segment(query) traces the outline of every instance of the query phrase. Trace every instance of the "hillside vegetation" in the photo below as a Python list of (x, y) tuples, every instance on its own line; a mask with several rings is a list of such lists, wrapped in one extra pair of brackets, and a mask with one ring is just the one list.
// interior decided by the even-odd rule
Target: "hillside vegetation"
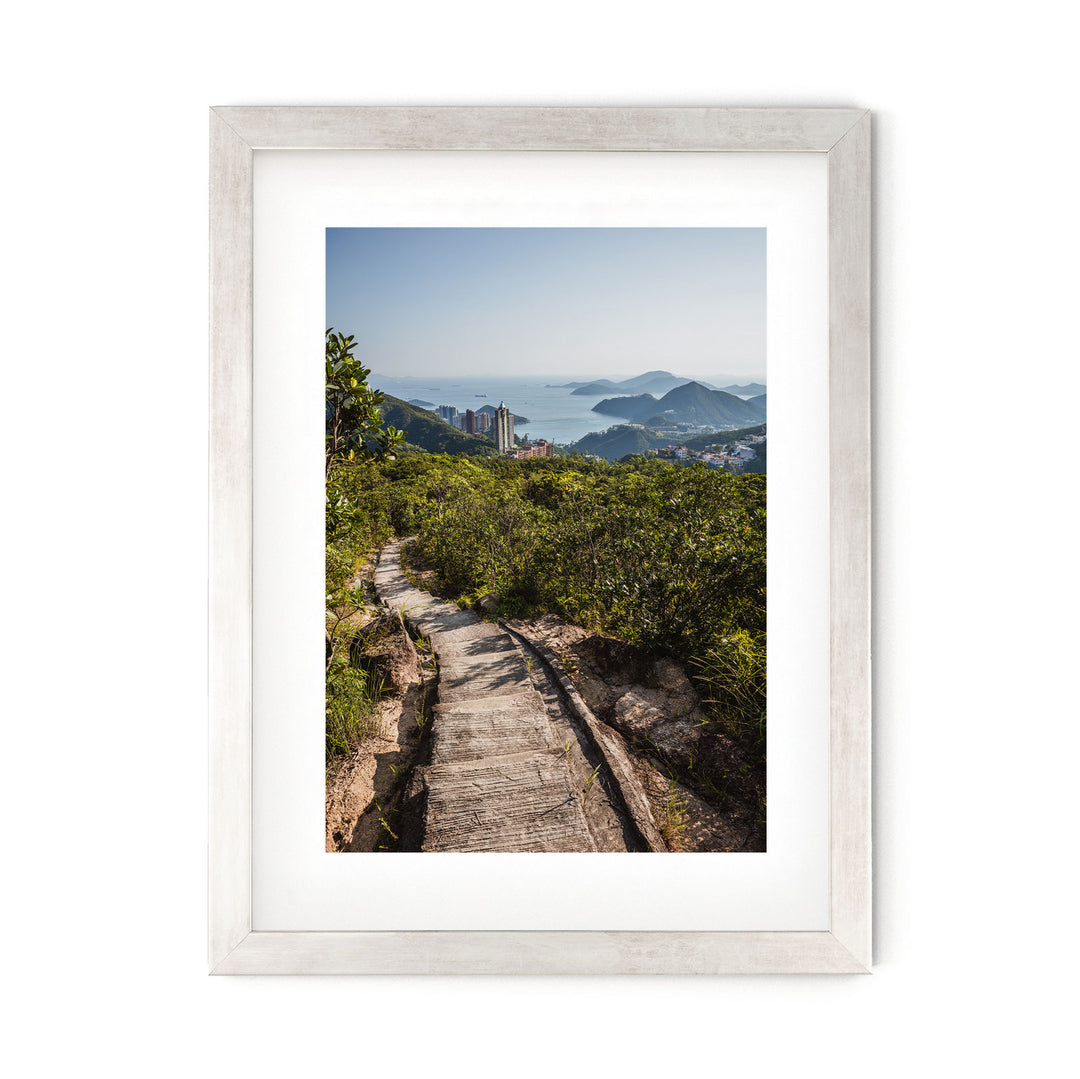
[(328, 594), (348, 580), (349, 567), (396, 535), (418, 535), (418, 553), (435, 572), (440, 593), (468, 605), (485, 596), (497, 596), (501, 616), (525, 617), (552, 612), (575, 624), (675, 657), (688, 666), (715, 705), (717, 717), (763, 752), (765, 712), (765, 608), (766, 478), (762, 475), (731, 476), (714, 470), (680, 468), (665, 462), (641, 459), (625, 464), (586, 461), (581, 457), (520, 461), (412, 453), (393, 461), (357, 463), (340, 469), (336, 478), (354, 511), (348, 533), (328, 537)]
[[(361, 580), (363, 566), (394, 536), (417, 535), (418, 554), (434, 574), (433, 589), (465, 606), (486, 599), (504, 617), (524, 617), (552, 613), (593, 633), (611, 636), (682, 661), (697, 679), (713, 708), (713, 718), (751, 754), (750, 769), (763, 767), (765, 743), (766, 476), (736, 475), (638, 457), (617, 464), (575, 456), (517, 461), (496, 457), (490, 441), (466, 434), (406, 402), (369, 389), (369, 371), (354, 357), (355, 339), (326, 330), (326, 651), (327, 763), (348, 755), (369, 733), (382, 687), (372, 677), (360, 636), (366, 603)], [(627, 438), (649, 437), (631, 430)]]

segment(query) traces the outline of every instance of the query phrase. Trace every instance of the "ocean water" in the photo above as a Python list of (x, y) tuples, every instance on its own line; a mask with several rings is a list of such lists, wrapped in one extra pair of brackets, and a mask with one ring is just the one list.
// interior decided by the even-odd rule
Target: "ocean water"
[[(502, 401), (516, 415), (528, 418), (529, 425), (515, 424), (515, 432), (533, 439), (546, 439), (559, 444), (568, 444), (591, 432), (603, 431), (624, 421), (591, 411), (592, 407), (604, 398), (618, 395), (613, 393), (591, 396), (573, 396), (572, 390), (548, 385), (542, 377), (491, 376), (478, 378), (450, 376), (444, 379), (419, 377), (399, 379), (373, 374), (370, 380), (373, 387), (406, 401), (416, 399), (430, 402), (432, 406), (451, 405), (463, 413), (468, 408), (476, 410), (487, 404), (496, 409)], [(555, 377), (552, 381), (583, 381), (590, 376)]]

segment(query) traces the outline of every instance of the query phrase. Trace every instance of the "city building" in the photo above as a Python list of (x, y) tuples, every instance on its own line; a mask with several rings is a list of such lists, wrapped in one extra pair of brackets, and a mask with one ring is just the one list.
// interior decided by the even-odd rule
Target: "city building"
[(540, 457), (554, 457), (554, 444), (541, 439), (533, 443), (526, 443), (523, 447), (512, 454), (513, 459), (519, 460)]
[(486, 433), (491, 427), (491, 417), (490, 413), (481, 411), (476, 416), (476, 427), (477, 433)]
[(513, 416), (502, 401), (500, 405), (495, 414), (495, 439), (498, 452), (502, 454), (515, 447)]
[(453, 426), (458, 426), (459, 411), (455, 406), (449, 405), (439, 405), (437, 411), (438, 415), (447, 422)]
[(476, 434), (476, 413), (471, 409), (466, 409), (463, 428), (465, 432), (471, 435)]

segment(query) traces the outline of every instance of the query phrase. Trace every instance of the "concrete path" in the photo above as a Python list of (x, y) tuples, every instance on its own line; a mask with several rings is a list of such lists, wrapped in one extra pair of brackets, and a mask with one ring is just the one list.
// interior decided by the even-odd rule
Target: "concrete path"
[(582, 809), (582, 793), (572, 781), (565, 748), (557, 743), (545, 702), (535, 688), (520, 647), (506, 631), (410, 585), (400, 569), (401, 540), (388, 544), (380, 554), (374, 585), (381, 600), (430, 641), (439, 665), (438, 698), (431, 730), (431, 763), (419, 770), (426, 792), (421, 851), (569, 852), (597, 850)]

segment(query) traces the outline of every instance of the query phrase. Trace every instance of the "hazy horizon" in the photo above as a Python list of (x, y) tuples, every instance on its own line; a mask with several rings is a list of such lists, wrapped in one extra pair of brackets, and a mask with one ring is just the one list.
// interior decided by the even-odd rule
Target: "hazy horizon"
[(617, 382), (657, 369), (720, 386), (765, 381), (765, 292), (766, 238), (764, 229), (550, 229), (332, 228), (326, 230), (326, 325), (358, 338), (357, 355), (368, 368), (391, 379), (536, 375), (551, 384), (607, 378)]
[[(547, 385), (559, 387), (572, 383), (586, 384), (607, 379), (617, 384), (663, 369), (652, 369), (622, 376), (608, 375), (592, 377), (581, 375), (565, 379), (561, 376), (551, 376), (555, 381), (548, 381), (548, 372), (494, 373), (474, 375), (466, 371), (437, 372), (421, 375), (396, 375), (372, 367), (372, 378), (382, 378), (389, 381), (401, 382), (431, 383), (435, 378), (444, 381), (450, 378), (478, 381), (493, 377), (508, 381), (515, 380), (534, 382), (543, 379)], [(685, 377), (685, 382), (697, 381), (707, 383), (720, 389), (735, 385), (766, 384), (765, 376), (751, 376), (747, 375), (731, 376), (719, 375), (711, 378), (705, 376)], [(675, 370), (669, 373), (681, 379), (682, 375)], [(637, 390), (631, 391), (622, 392), (643, 392)]]

